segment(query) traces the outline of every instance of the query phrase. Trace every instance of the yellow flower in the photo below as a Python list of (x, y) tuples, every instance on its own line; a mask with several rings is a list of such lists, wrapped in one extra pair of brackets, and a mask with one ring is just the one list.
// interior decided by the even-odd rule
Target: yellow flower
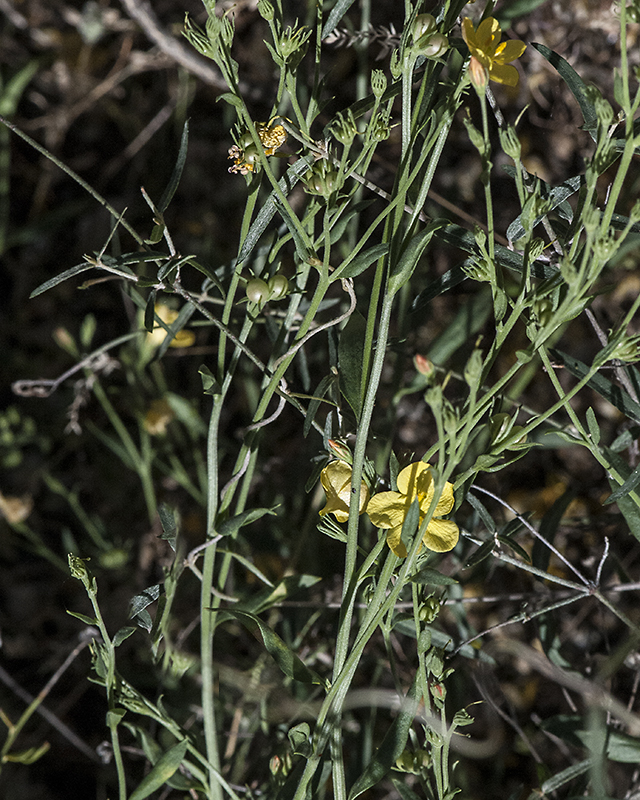
[(175, 413), (166, 399), (162, 398), (153, 400), (143, 419), (143, 425), (146, 431), (152, 436), (165, 434), (168, 424), (175, 418)]
[(480, 68), (493, 81), (514, 87), (518, 84), (519, 76), (515, 67), (508, 64), (520, 57), (526, 49), (525, 43), (519, 40), (510, 40), (500, 43), (502, 32), (498, 21), (492, 17), (488, 17), (481, 22), (477, 29), (473, 28), (473, 22), (466, 16), (462, 22), (462, 36), (469, 49), (471, 55), (470, 72), (479, 81)]
[[(329, 463), (321, 472), (321, 482), (326, 494), (326, 503), (323, 509), (319, 512), (320, 517), (332, 512), (338, 522), (348, 521), (351, 496), (352, 467), (344, 461), (338, 460)], [(369, 500), (369, 491), (364, 481), (361, 482), (359, 514), (363, 513)]]
[[(161, 320), (169, 326), (177, 319), (179, 312), (162, 303), (155, 304), (155, 313)], [(189, 347), (193, 345), (195, 341), (195, 334), (191, 331), (183, 329), (177, 333), (170, 343), (170, 347)], [(160, 346), (166, 337), (167, 333), (163, 327), (158, 325), (154, 329), (152, 333), (147, 334), (147, 340), (153, 348)]]
[[(419, 503), (421, 524), (432, 502), (434, 495), (434, 481), (429, 465), (421, 461), (406, 466), (398, 475), (397, 480), (398, 492), (382, 492), (373, 496), (367, 505), (367, 514), (377, 528), (388, 529), (387, 542), (391, 550), (400, 557), (406, 557), (407, 551), (401, 540), (402, 526), (410, 507), (417, 497)], [(454, 549), (459, 537), (459, 529), (454, 522), (440, 518), (452, 510), (454, 503), (452, 483), (447, 482), (433, 512), (433, 516), (421, 540), (428, 549), (438, 552), (446, 552)]]

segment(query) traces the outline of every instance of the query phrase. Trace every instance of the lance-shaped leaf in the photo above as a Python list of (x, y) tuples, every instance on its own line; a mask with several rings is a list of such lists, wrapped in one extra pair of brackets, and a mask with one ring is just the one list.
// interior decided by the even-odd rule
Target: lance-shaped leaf
[(395, 295), (407, 282), (414, 272), (419, 260), (429, 243), (435, 232), (446, 225), (446, 220), (432, 220), (426, 228), (412, 237), (406, 246), (398, 261), (392, 268), (388, 283), (388, 289), (390, 293)]
[(166, 783), (172, 777), (179, 767), (186, 753), (188, 744), (187, 739), (183, 739), (172, 747), (161, 756), (148, 774), (143, 779), (137, 788), (129, 795), (129, 800), (143, 800)]
[(327, 682), (314, 671), (306, 666), (302, 661), (271, 628), (255, 615), (233, 609), (226, 610), (223, 615), (239, 620), (256, 638), (261, 637), (266, 649), (286, 676), (297, 681), (327, 686)]

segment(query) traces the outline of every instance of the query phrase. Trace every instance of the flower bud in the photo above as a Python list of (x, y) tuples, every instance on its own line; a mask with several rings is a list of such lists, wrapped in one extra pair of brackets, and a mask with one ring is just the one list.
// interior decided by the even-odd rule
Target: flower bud
[(348, 446), (339, 440), (329, 439), (328, 444), (336, 457), (341, 460), (347, 462), (350, 466), (353, 462), (353, 456)]
[(433, 362), (426, 357), (420, 354), (416, 354), (413, 359), (415, 368), (418, 373), (427, 377), (432, 376), (434, 372), (434, 367)]
[(379, 99), (383, 96), (387, 86), (387, 80), (382, 70), (373, 70), (371, 77), (371, 81), (372, 91), (375, 97)]
[(272, 4), (269, 0), (259, 0), (258, 5), (258, 11), (262, 18), (268, 21), (272, 21), (274, 18), (274, 8)]

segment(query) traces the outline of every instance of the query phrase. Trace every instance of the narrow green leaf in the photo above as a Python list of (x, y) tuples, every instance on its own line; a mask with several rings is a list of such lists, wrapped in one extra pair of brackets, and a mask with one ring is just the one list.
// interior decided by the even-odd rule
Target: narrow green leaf
[(306, 438), (312, 426), (321, 403), (326, 393), (335, 380), (335, 374), (332, 374), (324, 376), (313, 393), (313, 396), (310, 400), (305, 417), (303, 428), (303, 437)]
[(148, 238), (144, 240), (146, 244), (153, 245), (158, 244), (162, 240), (164, 235), (165, 227), (164, 223), (159, 223), (154, 225), (150, 234)]
[(346, 13), (355, 0), (337, 0), (337, 1), (330, 13), (322, 32), (322, 39), (327, 38), (335, 29), (342, 18)]
[(503, 30), (511, 26), (511, 22), (516, 18), (527, 15), (547, 0), (512, 0), (512, 2), (507, 2), (501, 5), (499, 11), (496, 11), (495, 16), (498, 20)]
[(389, 244), (377, 244), (363, 251), (352, 259), (348, 258), (342, 265), (335, 270), (331, 277), (332, 281), (339, 279), (356, 277), (363, 273), (369, 266), (387, 253), (389, 249)]
[[(457, 225), (447, 225), (446, 227), (437, 231), (436, 236), (440, 239), (451, 245), (476, 256), (480, 255), (473, 233)], [(515, 272), (522, 273), (523, 267), (523, 255), (501, 245), (495, 244), (495, 256), (501, 266)], [(542, 261), (537, 260), (530, 265), (530, 272), (533, 277), (546, 279), (556, 277), (559, 271), (556, 267)]]
[(618, 501), (627, 495), (637, 487), (640, 483), (640, 465), (638, 465), (624, 482), (621, 486), (620, 486), (604, 501), (603, 505), (607, 505)]
[(410, 577), (411, 582), (423, 585), (431, 585), (440, 586), (457, 584), (458, 581), (449, 576), (444, 575), (434, 568), (429, 567), (425, 567)]
[(527, 551), (521, 546), (511, 538), (502, 536), (503, 535), (498, 534), (496, 538), (504, 545), (509, 548), (527, 563), (531, 563), (531, 558)]
[(129, 604), (129, 618), (132, 618), (137, 615), (151, 604), (157, 600), (160, 594), (161, 588), (160, 583), (147, 588), (132, 598)]
[[(256, 246), (262, 234), (277, 211), (277, 196), (273, 190), (265, 202), (253, 223), (243, 243), (237, 261), (241, 262), (246, 260)], [(279, 187), (285, 194), (291, 190), (299, 180), (300, 176), (308, 171), (313, 164), (313, 156), (309, 156), (297, 160), (288, 170), (286, 174), (279, 182)]]
[(67, 614), (73, 617), (78, 619), (88, 625), (93, 626), (97, 624), (97, 619), (94, 617), (90, 617), (81, 613), (73, 611), (67, 609)]
[(471, 555), (467, 560), (464, 565), (465, 568), (469, 568), (478, 564), (487, 558), (491, 555), (495, 544), (493, 540), (485, 542), (475, 551)]
[(580, 107), (585, 123), (584, 128), (591, 132), (595, 132), (597, 125), (597, 114), (594, 106), (588, 98), (587, 91), (587, 86), (577, 73), (566, 60), (546, 46), (538, 43), (532, 43), (532, 46), (555, 68), (574, 96)]
[[(178, 332), (184, 327), (195, 311), (195, 306), (187, 302), (180, 310), (177, 318), (168, 327), (168, 331), (162, 343), (157, 349), (154, 356), (155, 360), (161, 359), (168, 349)], [(156, 315), (157, 320), (161, 322), (160, 318)]]
[[(640, 509), (631, 497), (625, 495), (618, 498), (617, 502), (618, 508), (626, 521), (632, 534), (640, 541)], [(632, 471), (619, 454), (615, 453), (609, 449), (605, 448), (604, 451), (608, 458), (611, 465), (626, 482)], [(617, 490), (618, 488), (609, 477), (609, 482), (613, 490)]]
[(220, 526), (216, 527), (216, 532), (221, 536), (225, 536), (234, 535), (240, 528), (250, 524), (266, 515), (276, 515), (276, 507), (272, 508), (255, 508), (239, 514), (223, 522)]
[(0, 99), (0, 113), (4, 116), (10, 116), (14, 114), (24, 91), (31, 80), (41, 66), (39, 59), (34, 58), (28, 62), (2, 87)]
[(423, 310), (432, 299), (446, 292), (463, 282), (468, 277), (464, 271), (463, 266), (472, 265), (472, 259), (466, 259), (462, 264), (454, 266), (441, 276), (430, 282), (427, 286), (414, 300), (411, 309), (411, 314), (417, 314)]
[(227, 92), (220, 95), (216, 98), (216, 102), (223, 101), (227, 103), (236, 108), (241, 108), (243, 104), (241, 98), (235, 94), (230, 92)]
[(342, 393), (353, 410), (358, 420), (361, 413), (363, 400), (362, 391), (362, 372), (364, 360), (364, 350), (366, 334), (366, 322), (364, 317), (356, 310), (350, 317), (340, 334), (338, 352), (340, 387)]
[(162, 213), (167, 209), (172, 199), (179, 184), (182, 174), (187, 155), (189, 126), (189, 122), (187, 119), (184, 124), (178, 156), (171, 177), (158, 205), (158, 209)]
[(186, 738), (173, 746), (161, 756), (151, 770), (144, 778), (137, 788), (129, 795), (129, 800), (143, 800), (166, 783), (178, 769), (183, 760), (187, 750), (188, 742)]
[(468, 494), (466, 498), (467, 500), (472, 506), (485, 526), (488, 532), (494, 535), (496, 534), (498, 529), (495, 522), (488, 511), (478, 498), (477, 498), (472, 494)]
[(257, 593), (252, 594), (250, 598), (244, 600), (235, 607), (242, 611), (256, 615), (289, 598), (295, 594), (316, 584), (321, 579), (316, 576), (303, 574), (285, 576), (276, 586), (272, 586)]
[(592, 407), (587, 408), (586, 416), (587, 422), (591, 438), (595, 445), (599, 444), (601, 436), (599, 427)]
[(592, 764), (592, 759), (586, 759), (570, 766), (550, 778), (543, 783), (541, 787), (541, 792), (543, 796), (554, 792), (562, 786), (580, 776), (588, 771)]
[(134, 627), (126, 626), (118, 630), (113, 639), (113, 646), (117, 647), (134, 633), (138, 630)]
[(426, 354), (431, 361), (440, 366), (446, 364), (449, 359), (484, 326), (493, 310), (493, 303), (491, 290), (490, 286), (483, 286), (477, 293), (470, 295), (466, 303), (460, 308), (455, 317), (442, 333), (432, 342)]
[(420, 525), (420, 506), (417, 496), (410, 506), (402, 525), (401, 534), (401, 540), (408, 553), (413, 545), (414, 539)]
[(332, 222), (330, 233), (330, 240), (332, 245), (340, 241), (345, 233), (347, 227), (351, 220), (375, 202), (375, 200), (364, 200), (352, 205), (352, 198), (348, 198), (343, 205), (343, 210), (336, 222)]
[(429, 223), (426, 228), (413, 236), (407, 244), (397, 263), (392, 267), (388, 282), (388, 291), (394, 295), (404, 286), (411, 277), (419, 261), (435, 232), (446, 226), (446, 220), (436, 219)]
[(148, 332), (152, 332), (154, 328), (155, 316), (156, 290), (155, 289), (150, 292), (146, 305), (144, 315), (144, 327)]
[(163, 531), (161, 538), (169, 542), (171, 547), (175, 550), (175, 544), (177, 532), (177, 528), (173, 509), (165, 503), (161, 503), (158, 509), (158, 513)]
[(349, 794), (349, 800), (353, 800), (381, 781), (387, 774), (405, 749), (410, 729), (416, 714), (420, 697), (418, 686), (419, 680), (417, 672), (413, 683), (402, 703), (401, 709), (389, 729), (373, 758), (353, 786)]
[(201, 364), (198, 369), (202, 381), (204, 394), (213, 395), (217, 395), (221, 394), (221, 389), (217, 380), (207, 365)]
[(236, 560), (250, 572), (256, 576), (259, 580), (267, 586), (273, 588), (274, 584), (248, 559), (240, 554), (219, 547), (218, 552), (223, 555), (228, 555)]
[[(640, 422), (640, 405), (621, 387), (614, 384), (598, 372), (589, 380), (588, 385), (613, 405), (636, 422)], [(549, 351), (553, 359), (561, 364), (578, 379), (585, 377), (590, 368), (577, 359), (559, 350), (553, 349)]]
[(224, 615), (238, 620), (255, 636), (260, 636), (266, 649), (276, 662), (285, 675), (290, 678), (302, 682), (326, 686), (326, 682), (317, 673), (306, 666), (301, 660), (284, 642), (274, 631), (255, 615), (242, 611), (231, 609), (224, 612)]
[(417, 794), (407, 787), (404, 782), (396, 778), (392, 777), (391, 780), (395, 788), (398, 793), (400, 800), (422, 800)]
[(74, 276), (90, 269), (94, 269), (96, 265), (88, 263), (82, 263), (68, 269), (56, 276), (46, 281), (33, 290), (29, 296), (29, 300), (45, 292), (66, 280)]
[[(557, 209), (584, 184), (585, 180), (584, 175), (579, 175), (568, 179), (558, 186), (553, 187), (538, 178), (542, 198), (551, 201), (553, 207), (549, 210)], [(519, 215), (509, 226), (507, 230), (507, 239), (512, 242), (517, 241), (525, 235), (525, 230), (521, 221), (523, 215)], [(534, 226), (540, 223), (546, 214), (537, 217), (534, 222)]]

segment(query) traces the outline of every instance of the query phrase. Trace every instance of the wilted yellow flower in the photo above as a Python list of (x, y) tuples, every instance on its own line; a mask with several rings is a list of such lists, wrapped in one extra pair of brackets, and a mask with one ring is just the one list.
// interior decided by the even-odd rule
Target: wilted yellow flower
[(31, 513), (33, 506), (33, 497), (26, 495), (21, 497), (5, 496), (0, 491), (0, 516), (4, 517), (10, 524), (18, 524), (25, 521)]
[[(319, 513), (321, 517), (331, 512), (339, 523), (348, 521), (351, 496), (352, 467), (344, 461), (338, 460), (329, 463), (321, 472), (321, 483), (327, 496), (324, 508)], [(369, 491), (367, 486), (362, 480), (361, 484), (359, 514), (364, 512), (369, 500)]]
[[(366, 510), (372, 523), (379, 528), (388, 529), (387, 542), (391, 550), (399, 557), (406, 557), (407, 551), (401, 540), (402, 526), (410, 507), (417, 497), (420, 504), (420, 525), (431, 505), (434, 495), (434, 480), (429, 466), (420, 460), (405, 467), (398, 475), (397, 480), (398, 492), (391, 491), (378, 493), (371, 498)], [(446, 552), (454, 549), (459, 537), (459, 528), (454, 522), (440, 518), (452, 510), (454, 503), (452, 483), (447, 482), (438, 501), (422, 540), (428, 549), (438, 552)]]
[(146, 413), (143, 421), (143, 425), (146, 431), (151, 435), (164, 435), (168, 424), (174, 419), (175, 415), (173, 410), (165, 398), (154, 399)]
[(520, 57), (526, 49), (525, 43), (519, 40), (508, 40), (501, 43), (502, 30), (498, 22), (494, 17), (488, 17), (481, 22), (476, 30), (471, 19), (465, 17), (462, 22), (462, 36), (469, 49), (471, 55), (470, 72), (475, 85), (481, 88), (480, 77), (483, 72), (491, 80), (514, 87), (518, 84), (519, 78), (518, 72), (515, 67), (508, 65), (513, 61)]
[[(169, 326), (177, 319), (179, 312), (162, 303), (155, 304), (155, 313), (163, 322)], [(170, 343), (170, 347), (189, 347), (193, 345), (195, 341), (195, 334), (191, 331), (183, 329), (177, 333)], [(161, 345), (167, 334), (166, 330), (159, 325), (154, 327), (153, 332), (147, 334), (147, 340), (153, 347), (157, 347)]]
[[(253, 142), (253, 138), (250, 132), (246, 131), (240, 138), (237, 144), (232, 145), (228, 152), (228, 158), (235, 161), (228, 171), (232, 173), (246, 174), (254, 171), (255, 167), (259, 162), (259, 155), (258, 150)], [(266, 156), (271, 156), (286, 141), (287, 133), (282, 125), (274, 125), (259, 122), (255, 124), (256, 131), (261, 142)]]

